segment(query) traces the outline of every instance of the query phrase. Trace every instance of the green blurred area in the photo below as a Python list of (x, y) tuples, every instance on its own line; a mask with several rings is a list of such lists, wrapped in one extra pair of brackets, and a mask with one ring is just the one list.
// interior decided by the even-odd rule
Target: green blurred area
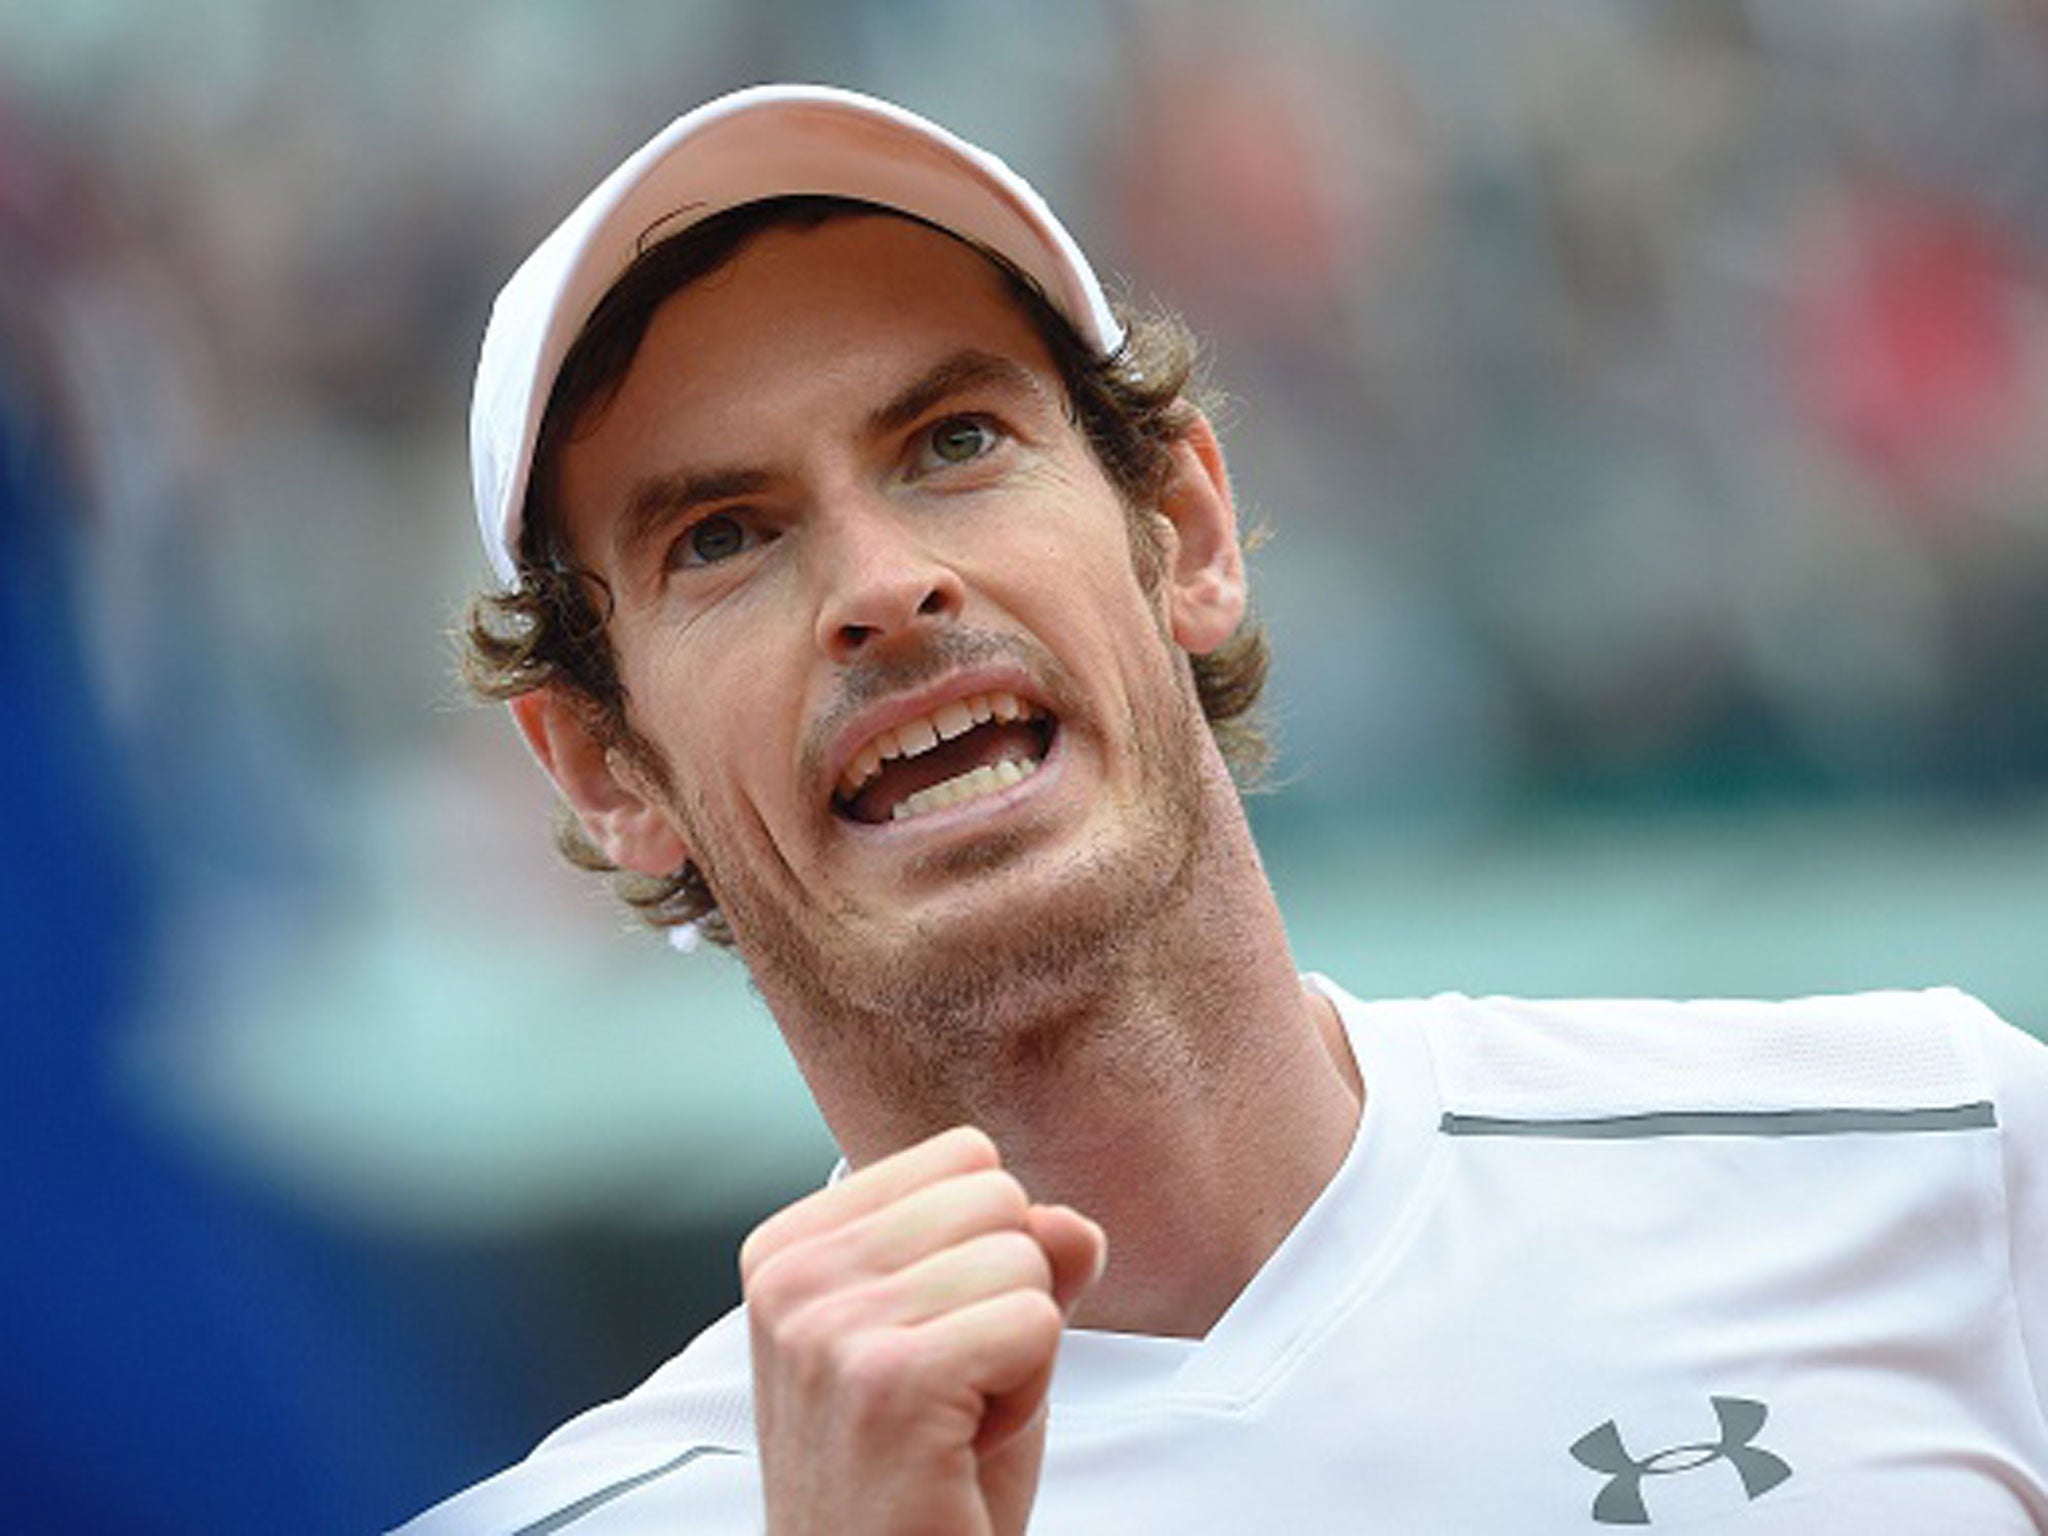
[[(314, 1202), (404, 1230), (504, 1237), (604, 1219), (639, 1230), (754, 1214), (823, 1178), (835, 1154), (769, 1019), (730, 956), (674, 954), (652, 936), (599, 922), (574, 937), (544, 923), (521, 929), (433, 921), (396, 892), (223, 1004), (153, 1070), (193, 1122)], [(2048, 1030), (2048, 803), (1972, 813), (1869, 806), (1642, 812), (1559, 810), (1463, 828), (1330, 821), (1259, 801), (1262, 844), (1301, 965), (1365, 996), (1468, 994), (1763, 997), (1887, 988), (1963, 987), (2029, 1031)]]

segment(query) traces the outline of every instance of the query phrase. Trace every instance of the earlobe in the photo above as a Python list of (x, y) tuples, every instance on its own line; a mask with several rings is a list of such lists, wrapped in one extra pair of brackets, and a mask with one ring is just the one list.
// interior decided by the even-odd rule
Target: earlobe
[(619, 868), (650, 875), (671, 875), (689, 859), (688, 849), (652, 790), (627, 769), (620, 753), (604, 744), (590, 722), (588, 705), (550, 686), (515, 697), (509, 705), (523, 737), (597, 847)]
[(1233, 634), (1247, 609), (1246, 577), (1233, 500), (1221, 447), (1207, 418), (1198, 414), (1192, 429), (1173, 447), (1175, 465), (1159, 510), (1173, 528), (1166, 574), (1172, 630), (1177, 643), (1192, 654), (1214, 651)]

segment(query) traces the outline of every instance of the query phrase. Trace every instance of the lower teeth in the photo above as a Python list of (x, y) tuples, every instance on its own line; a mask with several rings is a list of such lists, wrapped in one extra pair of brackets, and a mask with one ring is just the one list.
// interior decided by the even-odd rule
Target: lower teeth
[(896, 804), (891, 811), (892, 820), (901, 821), (995, 792), (1020, 782), (1038, 768), (1038, 760), (1026, 758), (1020, 761), (1008, 760), (976, 768), (965, 774), (915, 792)]

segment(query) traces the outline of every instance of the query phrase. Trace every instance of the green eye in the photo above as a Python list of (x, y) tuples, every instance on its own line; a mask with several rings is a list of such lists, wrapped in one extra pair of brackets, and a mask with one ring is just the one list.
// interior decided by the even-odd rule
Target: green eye
[(689, 559), (686, 563), (709, 564), (726, 560), (739, 553), (745, 547), (746, 535), (743, 527), (733, 516), (720, 513), (705, 517), (689, 529), (685, 537)]
[(980, 456), (994, 446), (995, 432), (986, 422), (972, 417), (955, 417), (939, 423), (930, 432), (929, 443), (933, 455), (944, 463), (963, 463)]

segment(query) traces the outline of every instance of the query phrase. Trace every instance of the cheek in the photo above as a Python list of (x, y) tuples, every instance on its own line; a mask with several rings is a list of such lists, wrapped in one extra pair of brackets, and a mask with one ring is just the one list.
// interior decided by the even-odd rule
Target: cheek
[[(1081, 610), (1075, 617), (1079, 623), (1100, 629), (1118, 649), (1127, 655), (1136, 648), (1151, 650), (1172, 642), (1165, 587), (1151, 567), (1157, 563), (1143, 546), (1120, 540), (1089, 551), (1086, 567), (1070, 560), (1064, 580)], [(1073, 572), (1084, 568), (1089, 574), (1085, 582), (1076, 582)]]
[[(626, 678), (635, 724), (659, 748), (669, 767), (679, 828), (697, 847), (710, 840), (746, 839), (759, 821), (772, 824), (792, 814), (794, 759), (789, 737), (802, 691), (762, 655), (760, 648), (704, 644), (710, 634), (643, 653), (640, 664)], [(712, 658), (747, 656), (745, 665)]]

